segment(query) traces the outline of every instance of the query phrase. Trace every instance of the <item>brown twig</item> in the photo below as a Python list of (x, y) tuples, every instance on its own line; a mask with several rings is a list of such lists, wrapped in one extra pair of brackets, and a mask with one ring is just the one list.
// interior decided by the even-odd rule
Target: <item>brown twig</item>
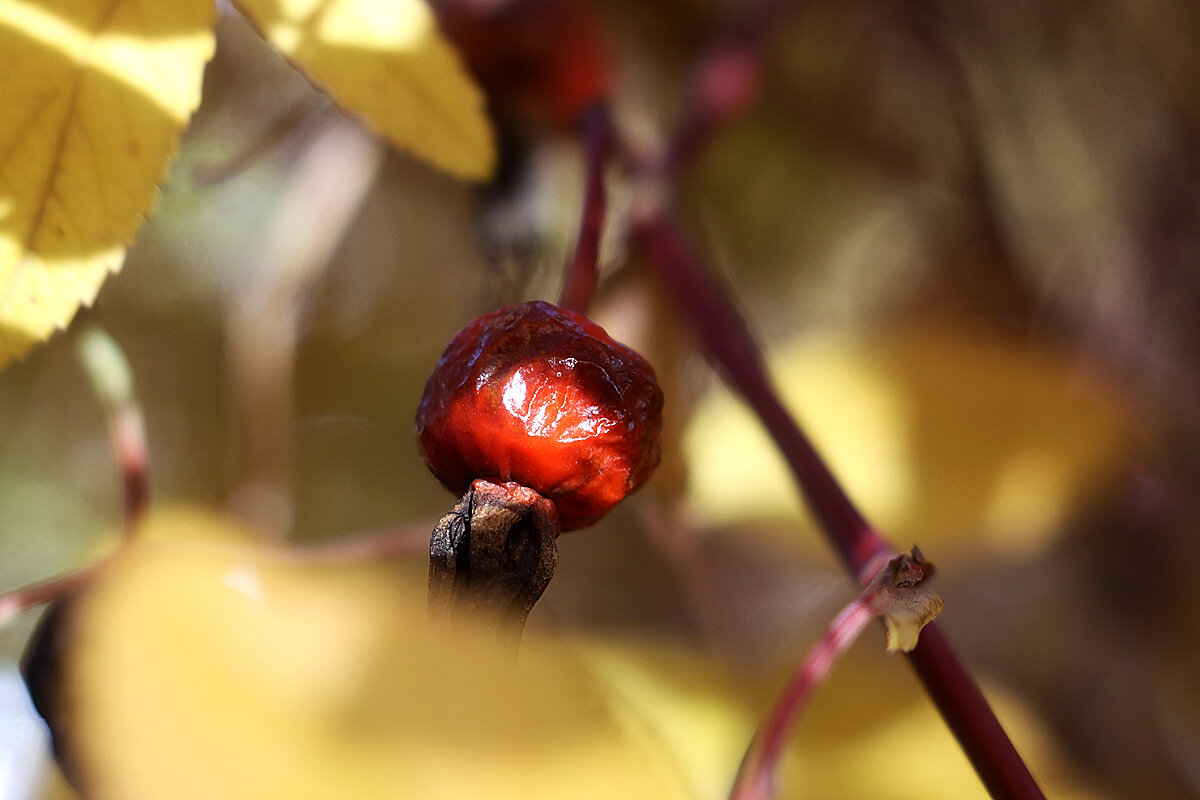
[(238, 515), (276, 539), (285, 539), (293, 527), (294, 506), (293, 487), (295, 464), (293, 375), (306, 302), (353, 221), (374, 180), (385, 151), (381, 142), (356, 122), (336, 115), (324, 116), (292, 170), (278, 204), (264, 227), (260, 248), (247, 254), (238, 291), (232, 297), (226, 342), (230, 379), (229, 393), (238, 423), (242, 473), (229, 503)]

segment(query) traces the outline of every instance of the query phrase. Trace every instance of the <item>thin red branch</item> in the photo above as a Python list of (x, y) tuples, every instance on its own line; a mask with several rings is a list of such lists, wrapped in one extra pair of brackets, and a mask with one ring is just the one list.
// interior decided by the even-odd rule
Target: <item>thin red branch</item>
[(27, 609), (58, 600), (86, 584), (100, 569), (101, 564), (97, 563), (71, 572), (0, 594), (0, 627), (6, 624), (18, 614)]
[(809, 699), (823, 682), (836, 662), (856, 639), (870, 620), (877, 616), (882, 617), (888, 630), (888, 652), (909, 651), (919, 640), (918, 635), (942, 610), (943, 602), (937, 594), (919, 585), (934, 574), (934, 568), (915, 545), (910, 552), (895, 557), (880, 568), (856, 598), (837, 614), (819, 641), (810, 649), (774, 705), (768, 719), (756, 734), (741, 765), (729, 800), (769, 800), (777, 794), (778, 767), (786, 746)]
[(729, 800), (766, 800), (775, 796), (779, 762), (800, 716), (814, 692), (823, 682), (835, 663), (875, 615), (867, 596), (863, 595), (850, 602), (834, 619), (821, 638), (810, 650), (793, 675), (746, 753)]
[(759, 0), (746, 5), (724, 27), (694, 67), (683, 113), (675, 128), (663, 160), (664, 175), (677, 176), (692, 162), (721, 124), (742, 114), (753, 105), (759, 94), (762, 72), (762, 51), (768, 37), (785, 13), (796, 9), (807, 0)]
[[(110, 446), (122, 483), (123, 525), (126, 540), (133, 535), (146, 509), (148, 501), (148, 452), (144, 422), (134, 391), (131, 371), (123, 353), (113, 339), (101, 329), (94, 327), (83, 330), (77, 341), (77, 356), (106, 418)], [(5, 624), (21, 611), (58, 600), (86, 584), (100, 570), (103, 561), (80, 569), (47, 579), (0, 595), (0, 626)]]
[(289, 544), (284, 551), (290, 558), (306, 563), (338, 563), (362, 561), (377, 561), (394, 558), (404, 558), (428, 554), (430, 533), (437, 521), (432, 521), (409, 526), (346, 534), (333, 539), (315, 542)]
[(124, 527), (127, 535), (132, 535), (148, 507), (149, 495), (148, 449), (143, 418), (139, 408), (133, 406), (115, 410), (109, 421), (109, 433), (110, 443), (122, 480), (123, 495)]
[(605, 171), (613, 151), (613, 129), (607, 105), (599, 104), (589, 109), (582, 117), (586, 158), (584, 196), (576, 249), (567, 273), (559, 305), (585, 314), (598, 285), (599, 275), (599, 258), (606, 213)]
[(135, 393), (131, 369), (122, 350), (108, 334), (98, 327), (91, 327), (80, 333), (77, 345), (78, 358), (106, 418), (111, 451), (122, 482), (124, 530), (127, 536), (132, 535), (147, 508), (149, 496), (148, 449), (143, 416)]

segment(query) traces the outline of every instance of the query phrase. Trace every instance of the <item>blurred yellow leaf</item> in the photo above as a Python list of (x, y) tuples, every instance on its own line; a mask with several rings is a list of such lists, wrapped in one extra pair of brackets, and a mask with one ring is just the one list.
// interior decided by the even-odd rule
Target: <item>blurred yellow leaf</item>
[[(782, 345), (769, 354), (772, 370), (784, 399), (865, 513), (899, 545), (916, 541), (928, 552), (965, 535), (1008, 551), (1036, 549), (1060, 525), (1072, 504), (1114, 472), (1132, 442), (1129, 424), (1117, 396), (1077, 364), (1030, 346), (983, 339), (967, 328), (948, 324), (938, 327), (903, 327), (874, 337), (806, 336)], [(753, 415), (724, 389), (717, 389), (701, 405), (689, 425), (685, 445), (690, 473), (689, 497), (709, 525), (786, 521), (790, 537), (819, 543), (817, 535), (794, 537), (794, 524), (807, 520), (787, 467)]]
[(91, 797), (116, 800), (305, 798), (662, 798), (683, 797), (678, 777), (611, 714), (606, 699), (573, 653), (561, 644), (529, 635), (519, 655), (490, 631), (431, 629), (427, 624), (423, 577), (382, 563), (316, 563), (256, 542), (223, 520), (177, 511), (153, 515), (138, 543), (122, 551), (70, 614), (61, 642), (66, 644), (61, 697), (69, 723), (58, 728)]
[[(118, 554), (95, 585), (75, 601), (58, 632), (61, 673), (57, 732), (88, 797), (113, 800), (287, 797), (291, 800), (390, 800), (394, 798), (635, 798), (715, 800), (725, 797), (745, 747), (793, 665), (770, 671), (736, 671), (678, 640), (528, 632), (519, 653), (489, 630), (436, 630), (427, 625), (422, 565), (320, 562), (256, 541), (251, 533), (203, 512), (175, 509), (152, 513), (138, 541)], [(858, 643), (818, 694), (795, 734), (782, 776), (781, 797), (841, 799), (878, 796), (953, 800), (987, 796), (972, 769), (905, 664), (882, 655), (881, 636)], [(1083, 783), (1040, 724), (1014, 699), (990, 691), (1006, 726), (1051, 796), (1085, 800), (1100, 797)]]
[(658, 750), (662, 759), (675, 767), (686, 782), (687, 796), (693, 800), (718, 800), (727, 797), (739, 764), (758, 722), (744, 696), (745, 689), (732, 674), (710, 657), (669, 641), (638, 640), (578, 640), (572, 643), (603, 690), (614, 713)]
[(133, 0), (0, 0), (0, 261), (0, 367), (68, 323), (80, 305), (91, 303), (106, 275), (120, 267), (125, 249), (151, 205), (187, 120), (199, 102), (203, 66), (212, 55), (214, 10), (211, 0), (146, 3)]
[(458, 56), (438, 31), (432, 12), (424, 0), (241, 0), (240, 4), (272, 44), (306, 71), (314, 80), (328, 87), (340, 104), (361, 114), (392, 142), (452, 174), (471, 180), (489, 177), (495, 161), (494, 144), (482, 94), (466, 72)]
[[(836, 667), (828, 683), (822, 687), (798, 728), (781, 778), (786, 790), (780, 797), (827, 799), (881, 797), (898, 800), (986, 800), (988, 794), (942, 718), (921, 690), (916, 678), (903, 659), (881, 655), (876, 638), (868, 636)], [(992, 707), (1047, 797), (1069, 800), (1097, 800), (1107, 796), (1087, 780), (1065, 754), (1048, 726), (1017, 697), (985, 682), (983, 687)]]
[[(865, 636), (836, 667), (797, 726), (782, 767), (780, 799), (856, 800), (878, 797), (911, 800), (986, 800), (988, 794), (953, 736), (903, 659), (883, 655), (882, 636)], [(764, 719), (795, 664), (789, 663), (767, 675), (725, 669), (708, 655), (669, 641), (595, 639), (576, 643), (583, 659), (609, 695), (610, 703), (628, 718), (629, 728), (640, 731), (685, 778), (691, 800), (720, 800), (728, 796), (734, 774), (757, 725)], [(1047, 796), (1075, 800), (1097, 800), (1105, 796), (1082, 777), (1046, 727), (1018, 698), (988, 686), (989, 699)]]

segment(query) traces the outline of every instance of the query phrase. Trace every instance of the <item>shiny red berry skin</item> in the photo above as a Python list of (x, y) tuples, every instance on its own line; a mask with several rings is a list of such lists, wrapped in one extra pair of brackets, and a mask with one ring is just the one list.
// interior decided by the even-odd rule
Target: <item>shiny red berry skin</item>
[(520, 483), (556, 503), (564, 531), (592, 525), (647, 479), (659, 462), (663, 396), (652, 368), (638, 353), (612, 340), (602, 328), (579, 314), (539, 300), (486, 314), (467, 325), (450, 343), (426, 385), (416, 418), (416, 430), (423, 457), (437, 478), (454, 493), (463, 494), (475, 478)]

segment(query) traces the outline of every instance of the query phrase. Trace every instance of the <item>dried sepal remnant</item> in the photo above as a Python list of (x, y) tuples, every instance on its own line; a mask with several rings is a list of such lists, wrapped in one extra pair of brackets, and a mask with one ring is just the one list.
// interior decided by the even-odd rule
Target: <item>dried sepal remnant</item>
[(925, 559), (919, 548), (915, 544), (911, 551), (894, 557), (876, 576), (867, 591), (871, 609), (883, 619), (886, 627), (888, 653), (910, 652), (916, 647), (921, 630), (938, 616), (945, 605), (939, 595), (925, 586), (924, 582), (934, 574), (933, 564)]
[(429, 603), (432, 617), (443, 621), (463, 615), (494, 620), (500, 625), (521, 631), (532, 608), (546, 588), (557, 565), (556, 537), (560, 532), (559, 516), (554, 504), (531, 489), (515, 483), (499, 484), (476, 479), (453, 509), (437, 523), (430, 542)]

